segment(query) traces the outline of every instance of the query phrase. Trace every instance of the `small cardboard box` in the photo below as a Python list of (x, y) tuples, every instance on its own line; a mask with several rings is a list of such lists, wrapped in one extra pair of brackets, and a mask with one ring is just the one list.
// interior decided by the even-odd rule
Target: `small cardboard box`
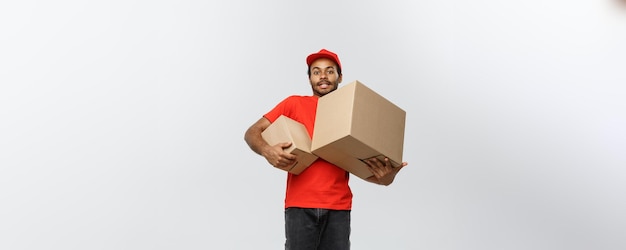
[(373, 176), (366, 164), (362, 160), (374, 157), (381, 159), (389, 158), (394, 167), (399, 166), (402, 162), (406, 112), (369, 88), (359, 81), (354, 81), (320, 98), (318, 102), (316, 118), (311, 147), (311, 152), (321, 158), (338, 166), (363, 179)]
[(310, 149), (311, 139), (304, 125), (288, 117), (282, 115), (274, 121), (267, 129), (262, 132), (262, 136), (268, 144), (273, 145), (284, 142), (293, 142), (290, 147), (285, 149), (286, 152), (293, 154), (297, 156), (296, 162), (289, 168), (288, 172), (295, 174), (299, 174), (315, 161), (318, 157), (312, 154)]

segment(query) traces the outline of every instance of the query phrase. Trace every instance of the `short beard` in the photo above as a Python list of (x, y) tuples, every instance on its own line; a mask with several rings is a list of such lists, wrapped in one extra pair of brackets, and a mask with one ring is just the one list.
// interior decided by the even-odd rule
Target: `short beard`
[[(318, 91), (316, 87), (317, 85), (317, 83), (315, 83), (315, 86), (312, 86), (312, 89), (315, 94), (321, 97), (334, 91), (338, 88), (338, 83), (336, 82), (331, 82), (332, 84), (332, 89), (328, 90), (328, 92), (323, 93)], [(329, 80), (328, 82), (330, 82)]]

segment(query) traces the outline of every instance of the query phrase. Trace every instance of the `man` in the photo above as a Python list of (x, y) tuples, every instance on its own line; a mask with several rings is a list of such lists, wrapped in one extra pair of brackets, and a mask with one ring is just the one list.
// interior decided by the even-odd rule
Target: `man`
[[(285, 232), (286, 236), (285, 249), (297, 250), (320, 249), (338, 250), (350, 248), (350, 214), (352, 202), (352, 193), (348, 184), (349, 178), (348, 172), (322, 159), (319, 158), (299, 175), (288, 173), (285, 201)], [(341, 65), (338, 55), (323, 48), (319, 52), (311, 54), (306, 58), (308, 68), (307, 72), (313, 95), (309, 96), (292, 95), (283, 100), (246, 130), (244, 139), (253, 151), (262, 156), (274, 167), (287, 171), (295, 162), (296, 156), (282, 150), (290, 146), (291, 142), (285, 142), (269, 146), (260, 134), (275, 120), (282, 114), (305, 125), (310, 137), (313, 133), (318, 98), (323, 96), (337, 89), (342, 80)], [(408, 163), (404, 162), (398, 167), (393, 168), (388, 158), (383, 161), (375, 158), (365, 160), (373, 175), (366, 180), (381, 185), (388, 185), (392, 183), (396, 175)]]

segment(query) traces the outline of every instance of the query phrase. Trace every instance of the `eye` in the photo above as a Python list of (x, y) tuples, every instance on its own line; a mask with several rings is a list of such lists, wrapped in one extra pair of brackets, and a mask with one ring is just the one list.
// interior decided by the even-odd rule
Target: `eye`
[(321, 73), (318, 71), (313, 71), (313, 75), (318, 75)]
[(327, 74), (331, 75), (335, 73), (334, 72), (333, 70), (329, 70), (328, 69)]

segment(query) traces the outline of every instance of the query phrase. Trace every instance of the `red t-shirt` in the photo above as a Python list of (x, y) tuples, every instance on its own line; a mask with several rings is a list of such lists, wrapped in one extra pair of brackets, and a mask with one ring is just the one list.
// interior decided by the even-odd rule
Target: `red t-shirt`
[[(352, 193), (348, 184), (349, 178), (348, 172), (320, 158), (298, 175), (288, 173), (286, 186), (285, 207), (320, 208), (339, 210), (351, 210), (352, 200)], [(316, 96), (298, 96), (294, 95), (288, 97), (282, 101), (271, 111), (263, 116), (273, 123), (280, 115), (284, 115), (301, 123), (306, 127), (310, 137), (312, 138), (314, 126), (318, 97)]]

